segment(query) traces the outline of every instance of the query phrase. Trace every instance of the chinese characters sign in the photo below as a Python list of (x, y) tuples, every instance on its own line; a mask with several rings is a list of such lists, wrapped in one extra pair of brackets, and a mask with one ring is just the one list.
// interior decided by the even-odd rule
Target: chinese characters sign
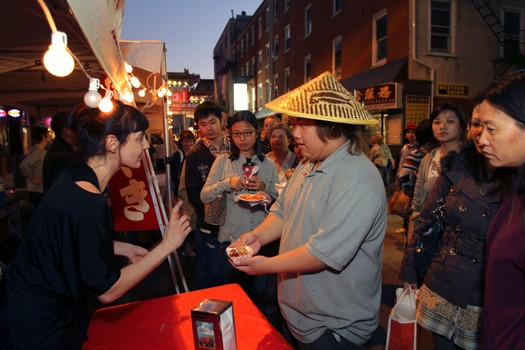
[(405, 113), (406, 111), (405, 120), (406, 124), (414, 123), (417, 124), (422, 121), (429, 118), (430, 114), (430, 96), (422, 96), (406, 95), (406, 105)]
[(359, 102), (363, 103), (368, 110), (377, 110), (402, 108), (402, 103), (401, 99), (402, 93), (402, 88), (401, 84), (393, 83), (388, 83), (369, 87), (356, 90), (356, 98)]
[(123, 167), (114, 175), (109, 184), (110, 188), (111, 206), (113, 214), (115, 229), (117, 231), (127, 231), (131, 230), (136, 231), (155, 229), (159, 228), (157, 215), (155, 211), (153, 193), (151, 193), (144, 165), (145, 156), (140, 168), (134, 169)]

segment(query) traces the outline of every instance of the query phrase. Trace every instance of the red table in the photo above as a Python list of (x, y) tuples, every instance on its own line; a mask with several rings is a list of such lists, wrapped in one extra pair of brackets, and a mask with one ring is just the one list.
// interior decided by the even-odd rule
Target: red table
[(282, 336), (267, 320), (238, 284), (230, 284), (222, 286), (179, 294), (166, 297), (121, 305), (98, 310), (93, 314), (88, 331), (88, 339), (83, 346), (83, 350), (94, 349), (178, 349), (185, 350), (194, 349), (192, 325), (190, 311), (206, 298), (232, 301), (233, 305), (238, 350), (265, 349), (271, 350), (280, 349), (293, 349)]

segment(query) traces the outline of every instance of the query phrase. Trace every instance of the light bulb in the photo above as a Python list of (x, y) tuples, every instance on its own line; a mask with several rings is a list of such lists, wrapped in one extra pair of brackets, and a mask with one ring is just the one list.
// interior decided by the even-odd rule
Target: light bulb
[(98, 107), (102, 112), (107, 113), (111, 111), (112, 111), (113, 107), (112, 99), (113, 95), (113, 92), (109, 90), (107, 90), (105, 96), (100, 102)]
[(127, 73), (131, 73), (133, 71), (133, 67), (126, 62), (124, 62), (125, 69)]
[(159, 98), (165, 97), (164, 96), (164, 92), (162, 90), (158, 90), (157, 95)]
[(87, 106), (91, 108), (97, 108), (102, 98), (100, 94), (98, 93), (99, 79), (94, 78), (90, 78), (90, 83), (88, 91), (85, 95), (84, 97), (84, 101)]
[(122, 100), (126, 102), (130, 103), (134, 100), (134, 96), (131, 90), (127, 89), (125, 89), (121, 95), (121, 100)]
[(135, 88), (139, 88), (141, 85), (141, 84), (138, 78), (134, 76), (130, 79), (130, 81), (131, 85)]
[(140, 97), (144, 97), (146, 93), (146, 90), (144, 89), (140, 90), (139, 90), (138, 94)]
[(67, 43), (67, 36), (65, 33), (57, 31), (57, 32), (52, 33), (52, 42), (50, 46), (48, 51), (44, 54), (43, 61), (45, 68), (52, 74), (59, 77), (63, 77), (69, 75), (73, 71), (74, 67), (74, 61), (70, 53), (66, 51)]
[(168, 97), (171, 97), (172, 95), (172, 91), (171, 90), (167, 90), (166, 94), (167, 94)]

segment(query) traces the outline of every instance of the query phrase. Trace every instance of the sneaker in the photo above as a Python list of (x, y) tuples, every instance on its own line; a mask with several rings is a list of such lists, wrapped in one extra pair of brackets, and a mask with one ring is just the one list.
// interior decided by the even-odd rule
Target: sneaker
[(405, 234), (406, 232), (407, 231), (403, 228), (402, 228), (395, 230), (395, 233), (398, 234)]

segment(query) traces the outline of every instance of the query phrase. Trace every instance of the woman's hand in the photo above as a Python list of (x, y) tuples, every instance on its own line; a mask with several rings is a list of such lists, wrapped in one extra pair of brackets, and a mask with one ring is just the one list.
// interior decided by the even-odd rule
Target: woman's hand
[(229, 185), (231, 190), (234, 191), (238, 191), (242, 190), (245, 185), (244, 179), (243, 179), (239, 177), (231, 177), (230, 180)]
[(265, 182), (261, 180), (257, 175), (254, 175), (250, 177), (250, 178), (246, 180), (245, 186), (247, 190), (260, 191), (264, 191), (266, 188)]
[(172, 210), (171, 212), (169, 221), (165, 231), (163, 242), (166, 246), (170, 253), (180, 247), (184, 241), (186, 237), (191, 231), (190, 222), (190, 218), (182, 212), (181, 208), (182, 204), (182, 201), (179, 201)]
[(411, 283), (403, 281), (403, 288), (407, 289), (409, 288), (413, 289), (417, 289), (417, 283)]

